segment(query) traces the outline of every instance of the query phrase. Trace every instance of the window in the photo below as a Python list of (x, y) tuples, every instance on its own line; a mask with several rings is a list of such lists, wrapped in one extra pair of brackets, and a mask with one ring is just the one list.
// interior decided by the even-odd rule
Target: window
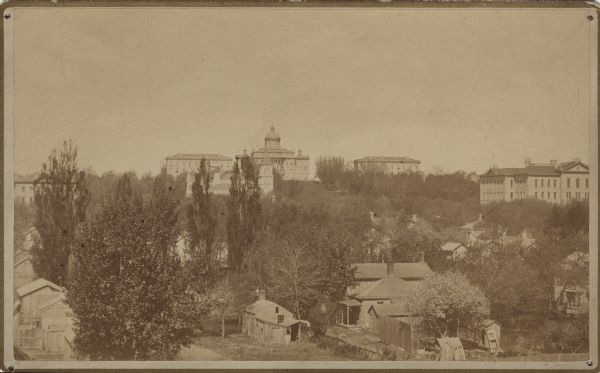
[(554, 181), (554, 187), (558, 186), (557, 185), (556, 178)]
[(543, 200), (544, 196), (544, 192), (541, 192), (541, 197)]
[(278, 319), (278, 323), (282, 323), (284, 320), (284, 315), (278, 315), (277, 321)]
[(567, 187), (570, 187), (570, 178), (567, 178)]
[(554, 192), (554, 198), (556, 201), (556, 192)]
[(377, 304), (384, 304), (384, 301), (377, 301)]
[(585, 179), (586, 183), (586, 188), (590, 187), (589, 186), (588, 183), (589, 185), (588, 180), (588, 178)]
[(275, 313), (278, 313), (278, 309), (279, 311), (278, 307), (275, 307)]
[(510, 198), (512, 201), (513, 197), (513, 192), (511, 192), (510, 194)]
[(537, 179), (535, 179), (534, 182), (534, 186), (537, 187), (538, 186)]
[(576, 183), (576, 188), (579, 188), (580, 186), (580, 179), (578, 178), (575, 179)]
[(535, 192), (535, 198), (538, 198), (538, 194), (539, 193)]
[(542, 178), (541, 182), (541, 186), (543, 189), (544, 185), (544, 181)]
[(510, 180), (510, 186), (512, 189), (513, 185), (513, 180)]
[(550, 179), (548, 179), (547, 182), (547, 186), (550, 187)]

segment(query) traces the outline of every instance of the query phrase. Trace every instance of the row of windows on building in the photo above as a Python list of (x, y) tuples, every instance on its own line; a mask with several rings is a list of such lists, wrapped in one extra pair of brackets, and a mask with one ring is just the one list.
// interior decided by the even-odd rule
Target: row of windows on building
[[(550, 179), (540, 179), (539, 182), (539, 186), (543, 188), (546, 184), (546, 187), (552, 187), (552, 185), (555, 189), (557, 186), (557, 179), (552, 180)], [(578, 188), (580, 187), (580, 178), (575, 178), (575, 187)], [(566, 178), (566, 181), (567, 187), (571, 187), (571, 178)], [(589, 186), (589, 181), (587, 177), (585, 180), (585, 185), (587, 189)], [(534, 187), (538, 187), (538, 179), (534, 179)], [(510, 180), (510, 188), (514, 187), (514, 180)]]

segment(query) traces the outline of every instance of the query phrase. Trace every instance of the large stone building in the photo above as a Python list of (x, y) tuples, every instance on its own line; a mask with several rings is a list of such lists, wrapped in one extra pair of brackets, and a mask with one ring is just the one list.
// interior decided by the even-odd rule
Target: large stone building
[(177, 154), (175, 155), (166, 157), (166, 164), (167, 174), (172, 176), (175, 178), (181, 174), (186, 173), (192, 173), (198, 171), (202, 158), (209, 162), (210, 167), (212, 171), (227, 171), (233, 169), (233, 158), (218, 154)]
[(400, 174), (412, 172), (418, 172), (419, 170), (420, 161), (407, 157), (397, 157), (375, 156), (369, 156), (354, 160), (354, 168), (358, 171), (379, 171), (388, 174)]
[(29, 175), (27, 176), (15, 175), (14, 184), (14, 194), (15, 202), (18, 202), (26, 204), (32, 204), (34, 201), (34, 182), (38, 175)]
[(584, 200), (589, 198), (589, 167), (578, 159), (560, 164), (553, 160), (548, 164), (535, 164), (526, 158), (524, 167), (518, 168), (499, 168), (494, 166), (479, 178), (480, 188), (480, 203), (485, 204), (493, 202), (518, 200), (519, 199), (539, 199), (553, 203), (562, 204), (574, 200)]
[(280, 174), (284, 180), (308, 180), (309, 176), (309, 155), (303, 155), (299, 149), (297, 153), (293, 151), (282, 148), (280, 142), (281, 138), (272, 126), (270, 130), (266, 135), (264, 141), (264, 147), (251, 152), (251, 157), (256, 164), (260, 165), (264, 158), (269, 158), (274, 170)]

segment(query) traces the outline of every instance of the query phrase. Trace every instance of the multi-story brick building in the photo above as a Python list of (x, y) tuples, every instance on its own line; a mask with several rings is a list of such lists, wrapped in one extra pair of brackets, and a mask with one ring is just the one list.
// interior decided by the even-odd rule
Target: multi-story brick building
[(420, 161), (407, 157), (395, 157), (373, 156), (369, 156), (354, 160), (354, 168), (358, 171), (380, 171), (389, 174), (400, 174), (419, 171)]
[(553, 160), (548, 164), (535, 164), (526, 158), (524, 167), (518, 168), (499, 168), (494, 166), (484, 174), (479, 176), (480, 190), (480, 204), (502, 201), (510, 201), (520, 199), (537, 199), (559, 204), (566, 203), (572, 200), (583, 200), (589, 198), (589, 167), (578, 159), (560, 164)]

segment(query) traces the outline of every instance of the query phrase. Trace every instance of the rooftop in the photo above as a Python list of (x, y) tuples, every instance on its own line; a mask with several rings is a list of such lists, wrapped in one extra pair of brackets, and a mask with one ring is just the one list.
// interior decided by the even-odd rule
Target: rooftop
[(369, 312), (374, 312), (378, 317), (385, 316), (406, 316), (411, 314), (406, 311), (405, 305), (406, 305), (405, 299), (389, 304), (384, 304), (378, 305), (380, 304), (373, 305), (369, 308)]
[(414, 287), (415, 283), (410, 281), (407, 281), (392, 275), (384, 278), (374, 283), (361, 292), (353, 295), (354, 298), (366, 300), (367, 299), (399, 299), (406, 298), (410, 290)]
[(168, 160), (199, 160), (203, 159), (212, 160), (232, 160), (232, 158), (219, 154), (201, 154), (183, 153), (179, 153), (174, 155), (165, 157)]
[(22, 297), (45, 287), (49, 287), (59, 292), (62, 291), (62, 288), (55, 284), (47, 280), (43, 279), (38, 279), (21, 287), (16, 290), (18, 297)]
[(504, 176), (516, 176), (520, 175), (527, 176), (560, 176), (561, 172), (566, 172), (578, 165), (580, 165), (587, 170), (589, 170), (588, 166), (579, 160), (575, 160), (573, 161), (563, 162), (559, 164), (553, 163), (548, 164), (532, 163), (527, 162), (525, 167), (502, 168), (492, 167), (485, 173), (479, 176), (481, 177)]
[[(278, 324), (278, 315), (285, 315), (285, 321), (295, 320), (292, 313), (280, 305), (274, 302), (267, 300), (258, 300), (245, 308), (245, 312), (252, 314), (258, 319), (269, 322), (273, 323)], [(296, 320), (298, 322), (300, 320)]]
[(460, 243), (454, 242), (449, 242), (445, 244), (441, 247), (442, 252), (443, 251), (450, 251), (450, 252), (454, 251), (460, 247), (460, 246), (464, 246)]
[[(428, 264), (423, 262), (419, 262), (415, 263), (394, 263), (394, 272), (395, 276), (401, 279), (421, 279), (431, 275), (433, 273)], [(358, 263), (352, 265), (356, 266), (355, 277), (358, 280), (366, 280), (381, 279), (387, 276), (387, 263)]]
[(29, 175), (15, 175), (14, 178), (14, 182), (17, 183), (33, 183), (38, 177), (38, 175), (36, 174), (31, 174)]
[(420, 164), (420, 161), (408, 157), (402, 156), (369, 156), (357, 159), (356, 158), (355, 162), (367, 162), (388, 163), (415, 163)]

